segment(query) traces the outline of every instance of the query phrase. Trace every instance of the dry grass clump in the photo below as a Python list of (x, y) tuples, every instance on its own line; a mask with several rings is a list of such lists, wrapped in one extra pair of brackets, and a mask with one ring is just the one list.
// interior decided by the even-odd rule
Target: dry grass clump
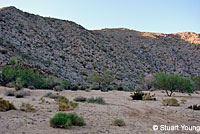
[(11, 110), (16, 110), (15, 106), (11, 103), (10, 102), (5, 100), (2, 98), (0, 98), (0, 111), (3, 112)]
[(180, 105), (177, 100), (178, 99), (172, 98), (165, 98), (167, 99), (163, 99), (163, 105), (166, 106), (179, 106)]
[(60, 98), (54, 99), (55, 101), (59, 103), (59, 111), (67, 111), (75, 109), (78, 105), (78, 103), (74, 103), (74, 102), (68, 100), (66, 97), (62, 96)]
[(26, 103), (22, 103), (21, 107), (20, 108), (21, 111), (30, 112), (36, 112), (36, 110), (33, 106), (33, 105)]

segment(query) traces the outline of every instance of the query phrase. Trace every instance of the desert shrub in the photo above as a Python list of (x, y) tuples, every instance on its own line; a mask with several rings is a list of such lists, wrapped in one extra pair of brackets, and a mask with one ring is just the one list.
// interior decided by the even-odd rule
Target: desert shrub
[(20, 64), (16, 63), (14, 63), (10, 65), (6, 65), (2, 67), (1, 66), (2, 74), (1, 72), (0, 77), (2, 80), (2, 84), (5, 85), (11, 82), (15, 82), (14, 86), (18, 85), (17, 84), (18, 79), (20, 79), (21, 84), (25, 87), (27, 88), (31, 86), (38, 89), (52, 89), (56, 86), (59, 86), (63, 88), (64, 89), (69, 89), (69, 88), (71, 84), (67, 81), (63, 80), (50, 76), (48, 77), (39, 73), (39, 72), (32, 69), (28, 69), (24, 67)]
[(144, 100), (155, 100), (156, 102), (156, 98), (152, 98), (156, 95), (150, 95), (150, 93), (145, 93), (142, 98)]
[(62, 97), (60, 95), (54, 94), (50, 92), (48, 93), (47, 93), (43, 96), (45, 97), (53, 99), (56, 99)]
[(130, 98), (131, 96), (132, 100), (155, 100), (157, 99), (152, 97), (154, 97), (154, 95), (150, 95), (150, 93), (145, 93), (141, 91), (137, 91), (135, 92), (132, 94), (131, 94)]
[(87, 101), (88, 103), (92, 103), (103, 104), (103, 105), (106, 104), (104, 99), (101, 97), (95, 97), (97, 98), (92, 97), (90, 98), (88, 98)]
[(79, 87), (74, 85), (69, 88), (73, 91), (75, 91), (79, 90)]
[(18, 91), (22, 89), (23, 89), (24, 82), (23, 82), (21, 78), (17, 78), (15, 83), (14, 86), (15, 90)]
[(182, 99), (180, 100), (182, 104), (184, 104), (188, 101), (186, 99)]
[(141, 91), (136, 91), (136, 93), (135, 91), (133, 95), (131, 95), (131, 96), (133, 100), (143, 100), (143, 97), (145, 93)]
[(125, 123), (124, 120), (121, 119), (117, 119), (113, 121), (115, 122), (113, 124), (116, 126), (120, 126), (118, 127), (125, 126), (127, 125)]
[(188, 107), (189, 109), (196, 110), (200, 110), (200, 104), (199, 107), (196, 103), (195, 105), (192, 105)]
[(78, 105), (78, 103), (74, 103), (74, 102), (68, 100), (66, 97), (62, 96), (56, 99), (54, 100), (59, 103), (59, 111), (66, 111), (75, 109)]
[(61, 84), (62, 88), (66, 90), (70, 89), (71, 83), (68, 81), (63, 80)]
[(7, 92), (3, 95), (10, 96), (15, 96), (15, 91), (13, 90), (10, 90), (6, 91)]
[(166, 98), (165, 100), (164, 98), (162, 102), (164, 106), (179, 106), (180, 105), (177, 100), (178, 99), (172, 98)]
[(196, 90), (200, 90), (200, 75), (198, 76), (196, 76), (191, 79), (194, 81), (194, 85)]
[(103, 90), (103, 91), (107, 90), (107, 89), (112, 83), (115, 79), (112, 72), (106, 71), (108, 70), (103, 70), (103, 71), (102, 75), (95, 73), (97, 72), (92, 72), (88, 77), (88, 81), (95, 85), (97, 85), (99, 89)]
[(30, 96), (30, 92), (22, 90), (20, 90), (16, 92), (15, 95), (16, 98), (22, 98), (26, 96)]
[(69, 106), (71, 105), (64, 103), (60, 103), (59, 106), (59, 111), (66, 111), (73, 110), (73, 108)]
[(33, 86), (28, 86), (28, 89), (35, 89), (35, 87)]
[(7, 82), (6, 87), (13, 88), (15, 87), (15, 81), (13, 81), (8, 83)]
[(3, 112), (11, 110), (16, 110), (15, 106), (11, 103), (9, 101), (3, 100), (1, 97), (0, 99), (0, 111)]
[(86, 102), (87, 100), (87, 98), (81, 96), (77, 96), (79, 97), (74, 98), (74, 101), (79, 102)]
[(56, 86), (52, 89), (55, 91), (63, 91), (64, 90), (62, 86), (60, 85)]
[(33, 106), (33, 105), (26, 103), (22, 103), (20, 109), (21, 111), (30, 112), (36, 112), (36, 110)]
[(193, 93), (194, 91), (193, 85), (190, 79), (183, 77), (177, 74), (171, 74), (159, 73), (155, 75), (155, 80), (152, 81), (154, 82), (152, 82), (155, 88), (161, 89), (166, 91), (167, 95), (170, 96), (174, 93), (173, 92), (177, 91), (182, 92)]
[(84, 118), (82, 118), (75, 113), (68, 113), (70, 114), (62, 113), (59, 113), (55, 114), (53, 118), (50, 119), (50, 126), (54, 128), (68, 128), (72, 126), (81, 126), (85, 125), (85, 123), (83, 119)]
[(24, 87), (33, 86), (37, 88), (41, 88), (43, 85), (44, 82), (45, 84), (44, 76), (40, 75), (39, 72), (34, 72), (33, 70), (24, 68), (17, 64), (13, 65), (7, 65), (2, 67), (2, 70), (1, 77), (4, 83), (7, 84), (7, 83), (15, 81), (17, 84), (17, 79), (20, 79), (22, 85), (22, 81)]

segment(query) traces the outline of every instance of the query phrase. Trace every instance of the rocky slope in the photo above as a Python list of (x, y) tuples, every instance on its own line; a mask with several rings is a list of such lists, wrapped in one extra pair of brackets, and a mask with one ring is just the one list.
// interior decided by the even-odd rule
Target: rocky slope
[(200, 34), (190, 32), (171, 34), (141, 32), (122, 28), (116, 29), (88, 30), (73, 22), (69, 21), (43, 17), (27, 13), (13, 7), (8, 7), (0, 9), (0, 65), (3, 65), (7, 63), (11, 57), (21, 57), (24, 61), (26, 63), (32, 66), (38, 66), (43, 69), (52, 72), (58, 76), (64, 78), (77, 85), (83, 85), (87, 84), (87, 76), (93, 71), (100, 73), (105, 69), (112, 71), (116, 78), (115, 83), (120, 86), (121, 85), (128, 88), (136, 88), (140, 80), (140, 75), (143, 73), (148, 74), (162, 71), (167, 72), (175, 72), (188, 76), (200, 74)]

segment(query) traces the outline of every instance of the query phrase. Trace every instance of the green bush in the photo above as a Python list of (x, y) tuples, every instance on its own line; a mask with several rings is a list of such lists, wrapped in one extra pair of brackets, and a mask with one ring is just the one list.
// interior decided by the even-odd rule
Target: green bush
[(1, 80), (3, 85), (8, 85), (16, 87), (17, 90), (21, 88), (21, 86), (28, 88), (29, 87), (33, 87), (39, 89), (52, 89), (57, 86), (63, 89), (69, 89), (71, 84), (70, 83), (70, 82), (53, 77), (48, 77), (41, 74), (37, 71), (31, 70), (33, 69), (28, 69), (24, 67), (20, 64), (16, 63), (15, 64), (13, 59), (13, 64), (9, 65), (6, 65), (2, 67), (1, 68), (2, 73), (0, 75)]
[(176, 91), (180, 92), (184, 93), (182, 92), (193, 93), (194, 91), (194, 87), (190, 79), (183, 77), (177, 74), (171, 74), (159, 73), (155, 75), (155, 80), (152, 81), (154, 82), (152, 82), (155, 88), (161, 89), (166, 91), (167, 95), (170, 96)]
[(33, 86), (37, 88), (41, 88), (43, 87), (43, 83), (45, 83), (45, 81), (44, 76), (40, 75), (39, 72), (34, 72), (33, 70), (24, 68), (18, 65), (5, 65), (7, 66), (3, 66), (1, 70), (2, 70), (1, 77), (4, 83), (7, 84), (7, 83), (15, 81), (15, 82), (20, 81), (21, 85), (22, 84), (22, 82), (24, 87)]
[(85, 123), (83, 119), (84, 118), (79, 117), (76, 113), (68, 113), (70, 114), (62, 113), (56, 113), (58, 114), (54, 115), (54, 117), (50, 119), (50, 126), (54, 128), (68, 128), (72, 126), (81, 126), (85, 125)]
[(97, 72), (92, 72), (88, 77), (88, 81), (92, 83), (93, 84), (98, 86), (98, 89), (100, 89), (104, 91), (107, 90), (107, 89), (112, 83), (115, 79), (112, 72), (106, 71), (108, 70), (103, 70), (103, 73), (101, 75), (96, 73)]
[(95, 97), (97, 98), (92, 97), (90, 98), (88, 98), (87, 101), (89, 103), (93, 103), (102, 104), (102, 105), (106, 104), (104, 99), (101, 97)]
[(3, 100), (1, 97), (0, 99), (0, 111), (3, 112), (11, 110), (16, 110), (15, 106), (11, 103), (9, 101)]

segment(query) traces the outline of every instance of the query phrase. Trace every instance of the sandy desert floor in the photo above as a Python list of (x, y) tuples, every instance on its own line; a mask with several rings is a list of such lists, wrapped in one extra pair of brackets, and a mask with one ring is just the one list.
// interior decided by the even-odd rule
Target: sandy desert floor
[[(0, 112), (0, 134), (159, 134), (164, 133), (162, 134), (175, 133), (173, 134), (182, 133), (200, 133), (194, 130), (192, 131), (186, 130), (182, 131), (180, 125), (193, 126), (200, 126), (200, 111), (196, 111), (186, 108), (192, 104), (200, 104), (200, 94), (194, 94), (191, 96), (186, 95), (188, 94), (175, 93), (174, 99), (175, 98), (180, 101), (183, 98), (187, 100), (186, 104), (182, 104), (178, 107), (168, 106), (162, 106), (162, 99), (167, 97), (163, 91), (152, 91), (151, 94), (155, 94), (157, 101), (135, 101), (131, 100), (130, 96), (130, 92), (112, 91), (108, 92), (94, 91), (89, 92), (81, 91), (68, 91), (58, 92), (47, 90), (34, 90), (24, 89), (30, 91), (31, 95), (24, 98), (18, 98), (5, 96), (4, 93), (11, 88), (0, 87), (0, 97), (10, 101), (19, 109), (22, 103), (28, 103), (34, 105), (38, 109), (35, 113), (29, 112), (25, 112), (18, 110), (13, 110), (5, 112)], [(87, 125), (82, 127), (72, 127), (68, 129), (51, 128), (49, 124), (49, 120), (58, 112), (58, 105), (54, 100), (49, 98), (44, 98), (51, 103), (41, 103), (40, 97), (49, 92), (57, 93), (66, 97), (70, 100), (73, 100), (75, 97), (82, 96), (89, 98), (90, 97), (103, 97), (108, 105), (93, 104), (91, 103), (79, 103), (79, 106), (75, 109), (71, 111), (67, 111), (67, 113), (71, 112), (75, 112), (79, 115), (83, 117)], [(163, 125), (170, 126), (179, 125), (179, 131), (160, 131), (162, 130), (154, 131), (152, 128), (153, 125)], [(122, 127), (114, 126), (112, 122), (116, 119), (123, 119), (127, 125)]]

